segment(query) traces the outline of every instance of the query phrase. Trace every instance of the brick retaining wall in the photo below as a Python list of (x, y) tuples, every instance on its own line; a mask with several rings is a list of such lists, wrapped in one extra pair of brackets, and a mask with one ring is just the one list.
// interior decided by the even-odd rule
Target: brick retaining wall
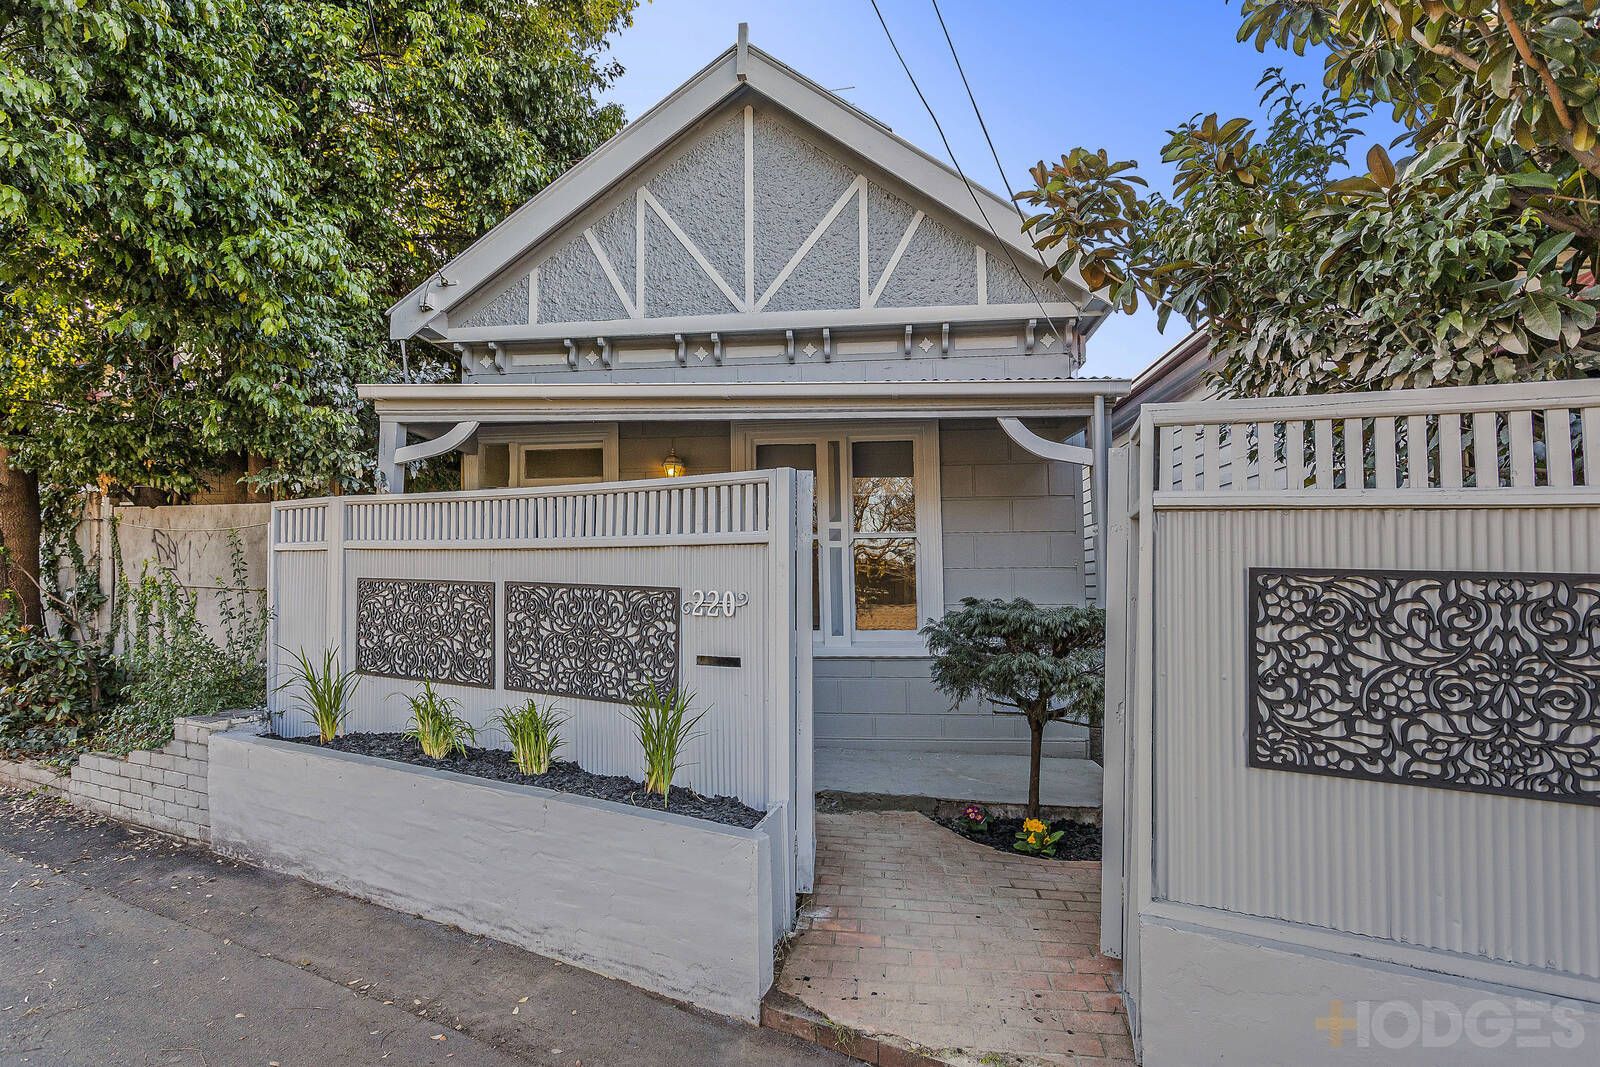
[(157, 750), (136, 751), (123, 758), (98, 753), (82, 756), (68, 778), (46, 764), (30, 761), (0, 761), (0, 784), (27, 789), (40, 789), (66, 798), (74, 807), (207, 844), (211, 838), (207, 783), (209, 738), (213, 733), (259, 721), (254, 713), (227, 713), (215, 716), (181, 718), (175, 723), (174, 740)]

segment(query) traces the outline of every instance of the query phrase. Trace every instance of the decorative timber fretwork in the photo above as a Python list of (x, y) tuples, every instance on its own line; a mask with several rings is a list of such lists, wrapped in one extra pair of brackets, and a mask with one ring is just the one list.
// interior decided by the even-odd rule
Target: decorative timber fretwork
[[(1060, 308), (1072, 299), (1062, 287), (1036, 276), (1025, 281), (1012, 252), (1006, 255), (928, 215), (911, 189), (891, 189), (835, 151), (818, 146), (825, 140), (768, 106), (744, 105), (723, 112), (670, 154), (642, 184), (616, 191), (595, 216), (498, 279), (450, 315), (451, 334), (498, 327), (739, 316), (807, 312), (907, 309), (903, 322), (923, 321), (910, 310), (1017, 306), (1022, 317), (1039, 317), (1039, 302)], [(948, 331), (936, 321), (919, 336), (923, 352), (937, 344), (948, 351)], [(1041, 325), (1037, 349), (1061, 353), (1061, 340)]]
[(506, 650), (505, 687), (512, 690), (619, 703), (630, 703), (648, 683), (665, 692), (678, 686), (680, 651), (680, 589), (672, 588), (579, 584), (506, 582), (505, 587)]
[(495, 667), (494, 582), (364, 578), (357, 579), (356, 670), (363, 674), (493, 688)]
[(1600, 803), (1600, 577), (1590, 575), (1252, 569), (1249, 575), (1248, 763), (1257, 767), (1587, 804)]

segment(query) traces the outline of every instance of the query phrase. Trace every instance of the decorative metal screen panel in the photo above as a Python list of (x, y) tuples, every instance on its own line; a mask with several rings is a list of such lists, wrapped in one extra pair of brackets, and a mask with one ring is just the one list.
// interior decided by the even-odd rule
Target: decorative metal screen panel
[(665, 691), (678, 686), (680, 649), (680, 590), (673, 588), (574, 584), (506, 582), (505, 587), (506, 644), (505, 685), (507, 689), (620, 703), (630, 703), (648, 682)]
[(1550, 574), (1251, 569), (1248, 763), (1252, 766), (1600, 805), (1600, 576)]
[(495, 683), (494, 582), (361, 578), (357, 580), (356, 660), (359, 673), (491, 688)]

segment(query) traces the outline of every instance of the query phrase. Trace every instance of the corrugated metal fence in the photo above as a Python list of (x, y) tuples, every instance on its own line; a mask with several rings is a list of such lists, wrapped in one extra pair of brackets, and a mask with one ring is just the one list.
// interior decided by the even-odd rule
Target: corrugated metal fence
[[(799, 889), (810, 889), (812, 855), (810, 584), (794, 580), (812, 509), (812, 474), (781, 470), (555, 489), (329, 498), (274, 504), (268, 596), (274, 613), (269, 659), (271, 702), (280, 730), (296, 734), (311, 732), (290, 680), (290, 655), (336, 647), (346, 670), (357, 666), (357, 582), (363, 578), (493, 583), (492, 686), (438, 684), (490, 744), (504, 741), (490, 722), (496, 710), (531, 695), (507, 689), (505, 585), (511, 581), (676, 589), (681, 602), (679, 678), (706, 712), (677, 783), (707, 795), (732, 795), (763, 811), (782, 805), (791, 813)], [(561, 696), (554, 698), (569, 719), (560, 756), (597, 773), (642, 776), (642, 756), (620, 703)], [(363, 674), (347, 729), (354, 731), (399, 731), (410, 718), (404, 697), (417, 691), (417, 680)]]
[(1118, 452), (1111, 474), (1110, 626), (1107, 817), (1124, 832), (1109, 844), (1105, 946), (1126, 955), (1126, 982), (1137, 1001), (1141, 915), (1351, 952), (1357, 934), (1365, 957), (1593, 1000), (1600, 991), (1600, 882), (1595, 861), (1600, 805), (1270, 769), (1249, 764), (1252, 659), (1251, 568), (1275, 568), (1553, 575), (1581, 579), (1600, 574), (1600, 384), (1574, 383), (1146, 406), (1134, 442)]

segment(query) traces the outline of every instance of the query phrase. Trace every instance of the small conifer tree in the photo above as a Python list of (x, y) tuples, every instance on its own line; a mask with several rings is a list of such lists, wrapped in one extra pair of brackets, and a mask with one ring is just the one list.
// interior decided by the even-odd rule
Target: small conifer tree
[(1020, 710), (1027, 718), (1031, 733), (1031, 755), (1027, 815), (1037, 818), (1040, 807), (1040, 781), (1043, 732), (1048, 722), (1065, 720), (1096, 728), (1103, 715), (1105, 611), (1089, 606), (1039, 607), (1022, 597), (1011, 600), (966, 597), (960, 607), (927, 624), (921, 631), (933, 656), (932, 681), (955, 705), (976, 694), (995, 704)]

